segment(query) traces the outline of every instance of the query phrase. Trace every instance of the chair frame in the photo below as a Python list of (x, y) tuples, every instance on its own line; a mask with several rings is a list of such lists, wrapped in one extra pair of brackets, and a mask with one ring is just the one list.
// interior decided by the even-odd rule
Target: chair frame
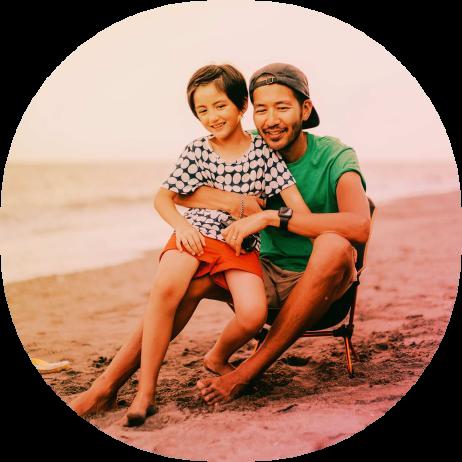
[[(375, 205), (372, 200), (368, 197), (371, 220), (370, 234), (366, 243), (354, 245), (358, 252), (358, 256), (356, 264), (357, 274), (357, 279), (348, 290), (353, 290), (350, 305), (343, 319), (344, 320), (349, 315), (348, 322), (336, 328), (331, 328), (343, 321), (341, 320), (329, 328), (320, 330), (307, 330), (299, 337), (319, 337), (323, 336), (336, 337), (342, 337), (344, 342), (346, 363), (348, 372), (350, 377), (354, 377), (352, 355), (356, 361), (358, 357), (355, 351), (351, 340), (354, 329), (354, 318), (356, 306), (358, 287), (360, 283), (360, 276), (365, 268), (366, 256), (372, 230), (372, 225), (374, 217)], [(257, 343), (254, 349), (255, 353), (258, 349), (268, 333), (268, 329), (264, 327), (256, 337)], [(346, 294), (334, 303), (348, 303), (342, 301)]]

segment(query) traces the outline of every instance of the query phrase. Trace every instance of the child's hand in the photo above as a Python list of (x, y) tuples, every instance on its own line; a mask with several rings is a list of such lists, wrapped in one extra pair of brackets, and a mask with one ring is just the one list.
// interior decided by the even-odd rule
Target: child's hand
[(236, 252), (236, 256), (238, 256), (242, 253), (246, 253), (241, 248), (244, 238), (261, 230), (266, 226), (262, 217), (263, 214), (254, 214), (254, 215), (235, 221), (221, 232), (227, 244), (233, 248)]
[(180, 252), (184, 251), (182, 245), (190, 254), (199, 256), (203, 254), (203, 247), (205, 247), (205, 238), (195, 227), (188, 223), (187, 223), (175, 229), (176, 243), (177, 248)]

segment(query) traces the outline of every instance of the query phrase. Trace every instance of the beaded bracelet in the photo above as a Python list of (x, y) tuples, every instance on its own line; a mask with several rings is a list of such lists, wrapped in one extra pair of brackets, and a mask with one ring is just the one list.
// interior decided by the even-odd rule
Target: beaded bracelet
[(244, 215), (245, 208), (244, 204), (245, 194), (241, 194), (240, 197), (240, 210), (239, 219), (241, 219)]

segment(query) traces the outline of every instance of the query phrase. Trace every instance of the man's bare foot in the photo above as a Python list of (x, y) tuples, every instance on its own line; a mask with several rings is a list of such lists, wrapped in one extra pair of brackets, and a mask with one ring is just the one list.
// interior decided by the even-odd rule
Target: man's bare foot
[(213, 351), (211, 349), (204, 357), (203, 362), (205, 369), (209, 371), (218, 375), (222, 375), (226, 374), (235, 370), (235, 369), (229, 362), (225, 362), (221, 361), (213, 355)]
[(89, 389), (79, 395), (69, 403), (69, 406), (81, 417), (90, 415), (109, 410), (110, 408), (114, 407), (118, 393), (110, 393), (101, 389), (89, 387), (91, 388)]
[(148, 396), (138, 393), (135, 397), (126, 414), (126, 419), (123, 423), (124, 426), (132, 427), (133, 426), (139, 426), (143, 424), (147, 418), (155, 413), (156, 409), (152, 401), (152, 395)]
[(214, 404), (220, 402), (228, 402), (235, 398), (244, 390), (248, 383), (243, 381), (235, 369), (234, 371), (222, 376), (214, 378), (208, 378), (199, 380), (196, 385), (199, 388), (202, 399), (208, 403), (206, 404)]

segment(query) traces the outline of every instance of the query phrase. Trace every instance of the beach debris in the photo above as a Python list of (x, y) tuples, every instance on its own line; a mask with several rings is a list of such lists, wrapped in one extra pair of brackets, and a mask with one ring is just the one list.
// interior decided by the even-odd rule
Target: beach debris
[(67, 360), (56, 362), (48, 362), (44, 360), (37, 358), (30, 358), (32, 363), (41, 374), (59, 372), (70, 368), (70, 362)]
[(277, 413), (286, 412), (291, 409), (297, 406), (297, 404), (292, 404), (284, 408), (280, 409), (274, 412)]
[(93, 366), (97, 368), (99, 368), (105, 364), (109, 363), (108, 362), (108, 358), (103, 356), (100, 356), (98, 359), (93, 361)]

